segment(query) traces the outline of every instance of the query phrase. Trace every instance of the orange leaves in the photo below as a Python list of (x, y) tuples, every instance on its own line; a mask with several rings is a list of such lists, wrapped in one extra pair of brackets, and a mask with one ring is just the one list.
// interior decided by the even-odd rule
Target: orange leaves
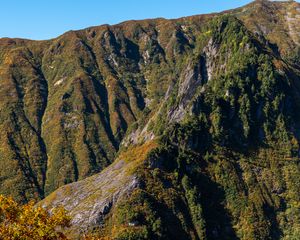
[(70, 219), (67, 215), (65, 210), (61, 208), (55, 209), (51, 215), (44, 209), (40, 207), (35, 207), (33, 201), (25, 205), (19, 205), (11, 198), (7, 198), (1, 195), (0, 196), (0, 240), (26, 239), (34, 240), (38, 240), (42, 239), (46, 240), (67, 239), (62, 232), (62, 230), (70, 225)]
[(140, 161), (144, 161), (146, 158), (148, 153), (152, 150), (158, 146), (157, 142), (154, 140), (150, 141), (138, 146), (133, 146), (129, 148), (124, 152), (122, 152), (118, 158), (121, 159), (125, 160), (125, 162), (130, 162), (139, 160)]

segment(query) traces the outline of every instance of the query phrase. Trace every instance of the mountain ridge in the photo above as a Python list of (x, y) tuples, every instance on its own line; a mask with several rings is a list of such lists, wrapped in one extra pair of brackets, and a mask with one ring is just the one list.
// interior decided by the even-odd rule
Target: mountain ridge
[[(263, 187), (258, 191), (262, 191), (261, 196), (259, 196), (260, 194), (254, 192), (258, 190), (251, 189), (253, 186), (248, 185), (247, 180), (241, 180), (241, 177), (239, 177), (239, 174), (254, 174), (250, 179), (257, 179), (257, 181), (262, 181), (262, 180), (258, 180), (260, 177), (258, 176), (256, 177), (254, 176), (255, 174), (256, 168), (260, 169), (256, 164), (260, 164), (256, 161), (262, 161), (262, 164), (282, 164), (291, 167), (291, 164), (295, 167), (295, 170), (298, 168), (296, 167), (299, 164), (299, 160), (295, 152), (289, 155), (290, 153), (280, 153), (285, 147), (277, 148), (273, 141), (278, 141), (278, 140), (272, 139), (278, 134), (276, 133), (272, 133), (274, 129), (272, 126), (270, 130), (257, 129), (258, 132), (254, 133), (255, 139), (248, 140), (251, 145), (252, 142), (255, 143), (254, 146), (249, 146), (251, 148), (255, 147), (255, 149), (251, 150), (252, 152), (247, 153), (247, 150), (244, 150), (245, 147), (247, 147), (247, 139), (245, 143), (243, 138), (248, 138), (251, 131), (255, 130), (250, 128), (257, 128), (261, 120), (257, 120), (256, 124), (250, 122), (245, 125), (241, 131), (244, 132), (244, 136), (240, 136), (240, 139), (235, 139), (236, 137), (238, 138), (239, 126), (236, 126), (238, 128), (234, 130), (235, 127), (227, 126), (225, 123), (218, 123), (214, 126), (212, 128), (209, 133), (202, 130), (201, 127), (209, 124), (205, 121), (212, 121), (212, 123), (214, 125), (213, 121), (208, 119), (206, 120), (200, 118), (199, 120), (191, 120), (188, 116), (187, 119), (188, 122), (184, 124), (184, 122), (182, 127), (182, 119), (175, 129), (179, 128), (188, 128), (189, 130), (172, 130), (179, 133), (174, 133), (175, 135), (171, 141), (170, 136), (172, 136), (169, 132), (164, 137), (166, 140), (163, 141), (170, 141), (171, 143), (160, 143), (162, 146), (158, 149), (150, 153), (144, 167), (142, 167), (143, 170), (136, 170), (136, 172), (142, 175), (139, 178), (141, 182), (139, 185), (142, 185), (138, 187), (132, 192), (130, 191), (125, 194), (123, 197), (116, 201), (119, 197), (113, 199), (114, 204), (110, 206), (111, 202), (109, 202), (106, 209), (111, 209), (109, 213), (105, 210), (99, 213), (102, 219), (96, 225), (100, 226), (100, 231), (108, 231), (108, 235), (112, 236), (113, 239), (134, 237), (139, 238), (152, 238), (152, 239), (183, 239), (184, 238), (191, 239), (195, 238), (195, 239), (207, 238), (207, 239), (216, 239), (222, 236), (222, 239), (236, 239), (236, 238), (241, 238), (241, 239), (257, 239), (257, 238), (265, 239), (265, 238), (278, 238), (282, 233), (280, 233), (281, 230), (277, 229), (278, 228), (272, 225), (277, 221), (273, 217), (276, 211), (280, 211), (280, 205), (277, 198), (279, 193), (280, 196), (282, 189), (272, 185), (272, 182), (276, 178), (272, 169), (273, 167), (266, 167), (265, 170), (257, 170), (258, 171), (267, 171), (268, 176), (272, 176), (272, 181), (264, 179), (263, 182), (275, 189), (268, 189), (268, 187)], [(226, 180), (220, 184), (223, 186), (221, 188), (225, 189), (225, 193), (227, 187), (224, 187), (224, 184), (228, 186), (230, 180), (222, 174), (219, 175), (214, 172), (215, 170), (213, 170), (213, 176), (208, 177), (209, 174), (205, 172), (212, 170), (205, 169), (206, 167), (203, 166), (208, 165), (208, 166), (213, 165), (214, 161), (222, 165), (225, 164), (226, 166), (221, 167), (223, 172), (229, 171), (235, 183), (230, 188), (232, 187), (237, 189), (231, 191), (237, 191), (235, 194), (231, 195), (232, 198), (236, 198), (237, 192), (240, 192), (239, 194), (247, 196), (249, 193), (242, 193), (244, 191), (247, 192), (255, 191), (249, 195), (253, 195), (254, 198), (261, 198), (261, 200), (258, 200), (263, 202), (261, 206), (257, 205), (257, 203), (251, 203), (252, 200), (248, 200), (246, 202), (249, 201), (248, 203), (242, 203), (246, 205), (250, 204), (245, 210), (247, 212), (248, 211), (252, 212), (253, 211), (256, 212), (255, 214), (262, 214), (264, 219), (262, 222), (257, 222), (257, 219), (254, 220), (258, 225), (255, 225), (254, 229), (250, 230), (241, 221), (238, 224), (243, 230), (240, 231), (236, 229), (238, 227), (227, 225), (223, 222), (230, 221), (226, 213), (222, 213), (219, 217), (223, 220), (217, 223), (214, 214), (218, 215), (216, 212), (214, 214), (209, 214), (207, 212), (209, 208), (209, 211), (213, 211), (213, 209), (210, 207), (206, 200), (202, 200), (200, 206), (196, 196), (192, 194), (201, 194), (204, 195), (204, 199), (210, 198), (211, 201), (215, 202), (215, 198), (219, 198), (216, 195), (215, 197), (210, 196), (209, 191), (214, 188), (212, 183), (209, 184), (210, 187), (207, 190), (204, 190), (206, 187), (200, 183), (200, 186), (194, 182), (195, 185), (190, 186), (192, 179), (196, 177), (192, 175), (196, 174), (196, 172), (199, 171), (198, 167), (199, 165), (203, 167), (199, 167), (202, 171), (199, 178), (203, 180), (203, 178), (209, 178), (206, 181), (219, 182), (220, 180), (214, 180), (218, 176), (218, 178), (225, 178)], [(183, 191), (183, 196), (185, 191), (185, 199), (182, 204), (186, 204), (185, 208), (176, 211), (183, 211), (181, 212), (187, 219), (182, 221), (188, 221), (175, 226), (177, 230), (175, 231), (174, 228), (168, 229), (168, 224), (166, 222), (165, 216), (159, 212), (163, 210), (159, 208), (159, 204), (167, 204), (168, 201), (172, 201), (167, 196), (158, 197), (160, 194), (164, 195), (163, 192), (174, 191), (174, 192), (170, 193), (173, 196), (175, 194), (176, 198), (181, 198), (180, 192)], [(245, 37), (245, 33), (243, 33), (241, 39), (238, 38), (238, 33), (235, 33), (235, 23), (238, 27), (240, 23), (236, 22), (236, 20), (229, 19), (228, 22), (232, 23), (233, 38), (235, 41), (241, 41), (242, 45), (253, 44), (258, 48), (257, 53), (262, 54), (262, 60), (265, 58), (264, 53), (266, 56), (271, 56), (271, 58), (274, 58), (275, 63), (277, 61), (277, 65), (281, 69), (279, 71), (294, 71), (290, 69), (290, 67), (283, 62), (279, 64), (280, 61), (282, 61), (280, 56), (273, 51), (272, 48), (263, 45), (260, 41), (254, 38), (254, 35), (252, 36), (250, 35), (250, 42), (243, 43), (243, 37)], [(148, 211), (155, 215), (153, 217), (157, 219), (160, 222), (160, 227), (158, 228), (157, 230), (151, 230), (152, 224), (158, 224), (147, 220), (146, 214), (144, 218), (140, 216), (141, 213), (142, 215), (147, 213), (143, 213), (143, 210), (139, 209), (139, 199), (144, 199), (140, 201), (147, 201), (148, 198), (142, 194), (149, 194), (149, 201), (158, 201), (159, 203), (153, 203), (155, 207), (151, 210), (145, 210), (147, 212)], [(193, 100), (189, 99), (194, 97), (195, 93), (189, 94), (189, 87), (183, 87), (185, 95), (188, 96), (189, 102), (191, 101), (194, 102), (192, 117), (195, 114), (204, 113), (211, 110), (205, 110), (205, 107), (203, 105), (203, 100), (202, 97), (205, 98), (208, 90), (204, 90), (204, 92), (201, 89), (199, 97)], [(266, 91), (266, 93), (268, 95), (268, 91), (272, 95), (270, 89), (276, 86), (275, 95), (281, 96), (280, 91), (287, 91), (290, 92), (291, 90), (282, 90), (286, 88), (282, 86), (278, 88), (277, 84), (282, 84), (280, 83), (282, 80), (278, 80), (279, 82), (275, 83), (273, 82), (273, 85), (262, 91)], [(219, 48), (218, 43), (214, 43), (214, 41), (208, 41), (208, 45), (213, 45), (209, 47), (207, 49), (211, 49), (207, 52), (219, 55), (216, 53), (221, 50), (212, 50), (216, 48)], [(103, 222), (103, 217), (105, 219), (105, 217), (112, 220), (106, 220), (106, 221), (113, 221), (113, 224), (117, 224), (117, 229), (120, 228), (120, 230), (114, 230), (115, 229), (108, 230), (110, 227), (105, 225), (105, 221)], [(287, 156), (284, 159), (290, 159), (291, 162), (285, 162), (284, 160), (277, 160), (275, 156), (275, 160), (271, 160), (270, 155), (275, 154), (279, 156), (282, 154), (284, 155), (287, 154)], [(209, 146), (211, 141), (213, 142), (213, 147), (222, 149), (221, 150), (209, 150), (206, 154), (210, 155), (204, 157), (200, 151), (206, 151), (204, 149)], [(236, 94), (237, 89), (232, 88), (224, 92), (225, 98), (230, 98), (230, 96), (238, 96)], [(175, 224), (176, 218), (174, 218), (175, 213), (172, 215), (172, 207), (169, 206), (164, 211), (169, 211), (168, 220), (175, 221), (172, 223)], [(195, 76), (195, 73), (190, 74), (184, 74), (188, 86), (193, 83), (193, 76)], [(224, 47), (229, 44), (228, 49), (230, 49), (232, 43), (228, 40), (230, 35), (226, 35), (223, 38), (221, 37), (221, 45), (225, 40)], [(268, 217), (268, 214), (262, 210), (264, 208), (264, 205), (268, 206), (270, 209), (274, 207), (276, 210)], [(244, 197), (241, 197), (236, 203), (233, 203), (235, 200), (232, 203), (228, 203), (230, 205), (233, 204), (235, 207), (232, 208), (240, 208), (242, 202), (246, 200), (242, 200)], [(237, 211), (230, 209), (231, 214), (239, 216), (239, 218), (244, 218), (248, 213), (237, 213)], [(64, 188), (59, 191), (62, 195), (54, 198), (53, 201), (62, 201), (64, 199), (64, 194), (61, 193), (64, 192)], [(52, 203), (47, 201), (47, 198), (41, 202), (42, 205), (47, 206), (53, 206)], [(221, 118), (225, 116), (227, 107), (224, 106), (224, 108), (220, 106), (220, 111), (226, 111), (221, 114)], [(177, 161), (177, 167), (180, 168), (173, 173), (169, 170), (174, 168), (174, 166), (168, 166), (174, 164), (176, 166), (176, 161)], [(182, 178), (182, 183), (178, 183), (177, 176), (182, 174), (187, 174)], [(229, 128), (229, 132), (224, 135), (224, 130), (217, 130), (221, 126), (221, 128)], [(282, 114), (294, 115), (287, 108), (288, 112), (284, 113), (284, 111), (278, 109)], [(217, 98), (216, 101), (220, 101), (219, 104), (226, 104), (226, 100), (223, 100), (224, 97), (218, 100)], [(221, 212), (225, 210), (219, 205), (214, 205)], [(162, 182), (163, 184), (171, 180), (164, 176), (169, 176), (172, 180), (164, 186), (160, 186)], [(249, 46), (247, 48), (242, 50), (238, 48), (239, 51), (249, 51), (251, 47)], [(258, 116), (265, 113), (259, 113), (259, 106), (255, 111), (258, 111), (256, 114)], [(228, 160), (212, 160), (212, 159), (221, 157), (220, 158), (224, 158)], [(210, 114), (210, 118), (214, 119), (217, 115), (214, 115), (215, 113)], [(262, 133), (263, 131), (269, 131), (270, 136), (262, 136), (269, 133)], [(185, 215), (188, 214), (183, 209), (190, 209), (190, 215)], [(191, 227), (189, 230), (184, 230), (183, 226), (188, 226)], [(246, 76), (252, 72), (254, 73), (258, 71), (253, 69), (249, 73), (246, 73)], [(245, 91), (247, 88), (246, 86), (243, 86), (240, 91)], [(259, 145), (262, 144), (264, 146), (265, 144), (271, 145), (268, 147), (261, 147)], [(177, 184), (179, 184), (184, 190), (177, 189)], [(267, 157), (267, 160), (263, 160), (261, 154)], [(209, 85), (206, 81), (202, 82), (202, 85)], [(270, 96), (270, 99), (266, 101), (273, 101), (274, 97)], [(121, 215), (120, 211), (125, 211), (125, 216)], [(158, 177), (159, 180), (151, 180), (153, 175), (153, 178)], [(218, 103), (214, 103), (208, 104), (208, 107)], [(212, 140), (210, 134), (216, 138), (215, 140)], [(204, 160), (205, 158), (212, 158), (210, 161)], [(239, 59), (238, 63), (242, 62), (243, 57)], [(277, 121), (281, 121), (280, 113)], [(198, 77), (196, 77), (196, 80), (201, 82), (201, 77), (197, 80)], [(256, 210), (253, 210), (251, 204), (254, 204), (254, 209), (257, 208)], [(223, 25), (223, 20), (220, 20), (220, 25)], [(253, 121), (256, 118), (253, 116), (250, 119)], [(161, 189), (157, 192), (155, 189), (159, 187)], [(131, 200), (127, 200), (128, 199), (135, 198), (131, 204)], [(291, 140), (287, 140), (289, 137), (286, 138), (286, 141), (296, 141), (291, 139)], [(268, 60), (266, 60), (265, 64), (269, 65)], [(121, 222), (118, 222), (118, 218), (121, 217)], [(222, 138), (226, 136), (228, 137), (228, 140)], [(190, 137), (187, 132), (192, 132)], [(164, 144), (168, 146), (165, 150), (164, 147)], [(185, 81), (181, 82), (181, 84), (185, 85)], [(85, 181), (82, 181), (81, 184), (86, 184)], [(97, 199), (98, 203), (101, 203), (100, 199)], [(130, 209), (133, 208), (134, 209), (132, 214)], [(74, 213), (80, 214), (80, 210)], [(238, 69), (239, 74), (243, 74)], [(174, 148), (178, 150), (168, 150)], [(200, 163), (196, 159), (200, 158)], [(192, 215), (194, 210), (196, 215)], [(190, 231), (188, 235), (185, 231)], [(201, 136), (205, 139), (200, 140)], [(68, 208), (69, 204), (64, 205)], [(160, 232), (159, 228), (164, 229)], [(190, 71), (188, 66), (186, 70)], [(247, 82), (238, 84), (247, 84)], [(165, 96), (169, 97), (167, 92)], [(185, 135), (187, 134), (187, 139), (185, 139)], [(186, 163), (191, 160), (192, 163)], [(124, 204), (127, 206), (124, 210)], [(224, 23), (228, 20), (225, 18)], [(201, 128), (198, 130), (197, 125)], [(197, 131), (200, 131), (201, 134), (197, 133)], [(266, 138), (270, 140), (262, 140)], [(282, 144), (290, 144), (282, 142)], [(242, 172), (239, 168), (243, 168)], [(218, 38), (218, 33), (215, 37)], [(266, 78), (269, 73), (266, 73)], [(269, 80), (266, 80), (267, 85)], [(214, 96), (217, 92), (211, 95)], [(240, 108), (239, 111), (244, 111)], [(229, 116), (235, 113), (230, 113)], [(252, 124), (252, 127), (247, 124)], [(176, 159), (176, 156), (178, 156), (177, 160), (173, 160)], [(89, 224), (84, 226), (85, 227), (89, 226)], [(290, 100), (283, 100), (289, 102)], [(259, 103), (258, 106), (264, 102)], [(166, 151), (167, 153), (160, 153)], [(181, 154), (188, 154), (181, 156)], [(240, 160), (233, 160), (233, 159), (240, 159)], [(228, 199), (226, 201), (233, 201)], [(275, 129), (280, 127), (276, 126)], [(257, 66), (255, 64), (252, 67)], [(234, 65), (230, 66), (234, 68)], [(219, 84), (216, 81), (215, 84)], [(200, 97), (202, 91), (202, 97)], [(245, 109), (247, 105), (244, 105)], [(250, 112), (246, 114), (252, 114)], [(220, 120), (221, 122), (226, 120)], [(273, 125), (273, 123), (267, 123)], [(230, 131), (234, 131), (231, 134)], [(260, 141), (264, 141), (259, 144)], [(176, 153), (178, 151), (182, 153)], [(221, 151), (221, 154), (217, 152)], [(179, 163), (181, 161), (185, 163)], [(176, 205), (179, 208), (180, 205)], [(71, 211), (75, 210), (71, 208)], [(127, 217), (126, 214), (130, 214)], [(278, 105), (285, 104), (281, 103)], [(203, 114), (201, 117), (204, 118)], [(163, 127), (166, 125), (162, 124)], [(217, 32), (221, 30), (216, 30)], [(235, 58), (232, 56), (230, 58)], [(249, 82), (253, 81), (255, 78)], [(232, 121), (237, 121), (232, 119)], [(287, 123), (282, 123), (283, 125)], [(257, 153), (257, 151), (262, 153)], [(273, 210), (268, 210), (272, 212)], [(190, 216), (190, 221), (188, 216)], [(247, 222), (250, 220), (245, 220)], [(196, 85), (197, 88), (199, 85)], [(168, 151), (171, 151), (171, 154)], [(189, 153), (192, 157), (189, 156)], [(94, 224), (91, 224), (92, 227)]]
[(297, 38), (288, 27), (292, 18), (292, 29), (297, 32), (297, 3), (256, 1), (247, 6), (224, 13), (189, 17), (173, 20), (163, 19), (125, 22), (114, 26), (104, 26), (69, 32), (55, 39), (47, 41), (33, 41), (6, 39), (0, 41), (0, 130), (0, 160), (5, 165), (0, 170), (0, 192), (14, 197), (21, 202), (44, 199), (39, 204), (51, 209), (61, 204), (69, 211), (74, 221), (69, 234), (75, 238), (94, 229), (98, 234), (116, 239), (276, 239), (297, 237), (299, 202), (297, 175), (299, 171), (299, 86), (300, 53)]

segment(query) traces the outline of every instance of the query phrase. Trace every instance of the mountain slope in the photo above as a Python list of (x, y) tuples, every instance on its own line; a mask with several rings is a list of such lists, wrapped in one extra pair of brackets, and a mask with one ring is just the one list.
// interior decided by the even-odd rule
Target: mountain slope
[[(185, 59), (196, 45), (204, 24), (214, 15), (202, 15), (175, 20), (167, 20), (163, 19), (127, 22), (114, 26), (101, 26), (75, 32), (69, 32), (56, 39), (39, 42), (15, 39), (4, 39), (0, 40), (1, 88), (1, 145), (0, 152), (1, 160), (6, 162), (6, 167), (1, 169), (1, 192), (12, 195), (23, 201), (33, 198), (42, 198), (60, 186), (84, 178), (102, 170), (112, 162), (126, 133), (133, 133), (124, 143), (137, 142), (137, 134), (150, 139), (154, 133), (146, 134), (145, 123), (156, 114), (167, 91), (171, 93), (176, 82), (186, 64)], [(296, 3), (268, 3), (258, 1), (242, 9), (231, 12), (241, 18), (253, 31), (253, 26), (266, 29), (273, 29), (273, 19), (267, 19), (263, 27), (253, 22), (253, 14), (274, 14), (269, 11), (261, 11), (262, 6), (273, 9), (277, 5), (274, 11), (278, 12), (278, 16), (295, 15)], [(260, 31), (260, 36), (264, 36), (278, 46), (283, 57), (288, 58), (284, 53), (287, 45), (293, 48), (296, 42), (293, 32), (286, 32), (284, 36), (277, 36), (277, 29), (271, 35)], [(211, 77), (213, 70), (213, 59), (209, 61), (206, 71), (203, 81), (207, 81)], [(173, 110), (173, 121), (181, 118), (183, 112)], [(138, 132), (127, 131), (130, 126), (135, 128), (139, 125)], [(208, 48), (208, 59), (213, 50)], [(297, 60), (298, 55), (289, 57)], [(281, 29), (289, 29), (283, 24)], [(296, 15), (294, 27), (298, 20)]]
[[(64, 34), (56, 39), (38, 42), (18, 39), (0, 39), (0, 162), (0, 193), (12, 195), (20, 201), (47, 198), (39, 204), (51, 208), (61, 204), (68, 209), (74, 220), (69, 235), (77, 238), (80, 233), (94, 230), (99, 234), (117, 239), (295, 239), (299, 236), (299, 102), (299, 31), (298, 2), (255, 1), (247, 6), (220, 14), (196, 16), (173, 20), (162, 19), (126, 22), (115, 26), (101, 26)], [(77, 182), (64, 186), (51, 194), (55, 189), (72, 182)]]
[[(160, 72), (152, 72), (152, 68), (160, 62), (166, 67), (165, 54), (155, 38), (155, 28), (146, 22), (145, 31), (140, 24), (133, 26), (136, 30), (131, 34), (139, 34), (140, 46), (124, 36), (124, 30), (119, 27), (104, 27), (78, 32), (70, 32), (53, 41), (39, 42), (33, 42), (5, 39), (1, 41), (1, 76), (2, 82), (1, 95), (3, 100), (1, 104), (1, 136), (1, 159), (7, 163), (7, 169), (1, 169), (2, 182), (2, 192), (16, 196), (24, 200), (29, 199), (35, 196), (40, 198), (62, 185), (85, 177), (99, 171), (112, 162), (113, 158), (128, 127), (142, 116), (146, 106), (147, 95), (152, 99), (159, 100), (163, 89), (154, 89), (155, 80), (151, 81), (152, 89), (147, 90), (145, 72), (150, 71), (154, 80)], [(19, 189), (18, 193), (10, 187), (15, 185)], [(140, 53), (139, 48), (143, 48), (142, 52), (144, 56)], [(171, 29), (175, 31), (175, 27), (171, 25)], [(174, 37), (174, 44), (178, 40)], [(155, 55), (156, 59), (151, 59)]]
[[(131, 173), (134, 184), (134, 188), (119, 195), (119, 190), (133, 185), (126, 182), (111, 193), (109, 199), (92, 194), (77, 203), (76, 184), (70, 185), (73, 190), (64, 195), (68, 186), (59, 190), (41, 202), (42, 206), (51, 208), (62, 203), (69, 210), (74, 219), (71, 232), (77, 236), (79, 231), (94, 231), (103, 236), (109, 236), (113, 239), (295, 239), (299, 236), (299, 169), (299, 136), (297, 131), (299, 122), (299, 92), (297, 88), (300, 73), (291, 65), (287, 64), (275, 50), (246, 28), (241, 21), (232, 16), (216, 17), (203, 26), (203, 32), (195, 42), (195, 46), (185, 58), (185, 67), (180, 68), (179, 80), (171, 86), (172, 90), (167, 91), (158, 111), (149, 121), (145, 131), (137, 129), (137, 134), (131, 134), (128, 139), (134, 140), (132, 136), (141, 135), (140, 142), (151, 132), (160, 137), (158, 141), (158, 147), (151, 151), (144, 162)], [(82, 192), (86, 193), (91, 186), (91, 179), (80, 181)], [(108, 178), (105, 171), (97, 176), (98, 179), (115, 179), (111, 165)], [(81, 207), (81, 201), (85, 202), (94, 197), (96, 201), (90, 204), (87, 211)], [(65, 198), (72, 199), (71, 203), (63, 203)], [(132, 153), (130, 159), (140, 155)], [(83, 223), (88, 215), (89, 222)], [(129, 175), (124, 174), (124, 180)], [(138, 144), (134, 148), (141, 148)]]

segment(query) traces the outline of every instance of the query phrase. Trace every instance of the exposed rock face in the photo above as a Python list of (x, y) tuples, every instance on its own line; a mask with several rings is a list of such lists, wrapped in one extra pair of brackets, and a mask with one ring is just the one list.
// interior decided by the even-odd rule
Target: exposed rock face
[(170, 122), (179, 122), (183, 119), (185, 115), (191, 111), (190, 104), (195, 96), (197, 91), (199, 91), (199, 87), (203, 87), (208, 81), (212, 79), (214, 70), (218, 69), (216, 67), (216, 61), (218, 52), (218, 48), (217, 44), (213, 43), (213, 39), (210, 39), (206, 47), (203, 48), (203, 54), (199, 58), (196, 65), (189, 64), (183, 72), (180, 78), (178, 93), (177, 98), (179, 101), (178, 106), (174, 106), (170, 109), (168, 114)]
[(80, 181), (62, 187), (50, 195), (45, 199), (37, 204), (51, 210), (56, 207), (63, 206), (72, 218), (72, 225), (69, 230), (72, 236), (79, 236), (81, 234), (100, 227), (104, 224), (108, 214), (111, 212), (112, 208), (116, 206), (120, 200), (128, 198), (132, 192), (141, 185), (135, 171), (143, 162), (150, 151), (156, 147), (155, 141), (148, 141), (146, 144), (130, 148), (121, 154), (117, 160), (100, 173)]
[(126, 198), (139, 184), (137, 177), (126, 172), (131, 168), (133, 163), (126, 163), (122, 160), (118, 160), (99, 174), (93, 176), (81, 181), (64, 186), (54, 193), (49, 195), (49, 197), (45, 200), (40, 202), (39, 205), (46, 207), (51, 211), (52, 207), (64, 206), (72, 218), (72, 232), (74, 235), (78, 235), (94, 228), (95, 227), (99, 227), (104, 224), (104, 219), (114, 205), (122, 198)]
[(205, 68), (205, 73), (207, 80), (210, 80), (212, 78), (215, 67), (216, 55), (217, 55), (218, 47), (214, 42), (213, 44), (213, 39), (210, 39), (209, 43), (208, 44), (204, 49), (204, 54), (203, 61), (204, 59), (206, 70)]

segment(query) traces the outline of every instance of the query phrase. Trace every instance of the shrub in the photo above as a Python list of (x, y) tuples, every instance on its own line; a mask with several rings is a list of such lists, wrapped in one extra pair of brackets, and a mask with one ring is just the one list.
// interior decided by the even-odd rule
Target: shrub
[(51, 215), (46, 210), (41, 207), (35, 207), (33, 201), (25, 205), (20, 205), (11, 198), (3, 197), (5, 196), (0, 195), (0, 240), (15, 240), (19, 239), (26, 240), (51, 240), (68, 239), (62, 232), (64, 228), (69, 226), (70, 222), (70, 219), (67, 215), (65, 210), (61, 208), (55, 209)]

